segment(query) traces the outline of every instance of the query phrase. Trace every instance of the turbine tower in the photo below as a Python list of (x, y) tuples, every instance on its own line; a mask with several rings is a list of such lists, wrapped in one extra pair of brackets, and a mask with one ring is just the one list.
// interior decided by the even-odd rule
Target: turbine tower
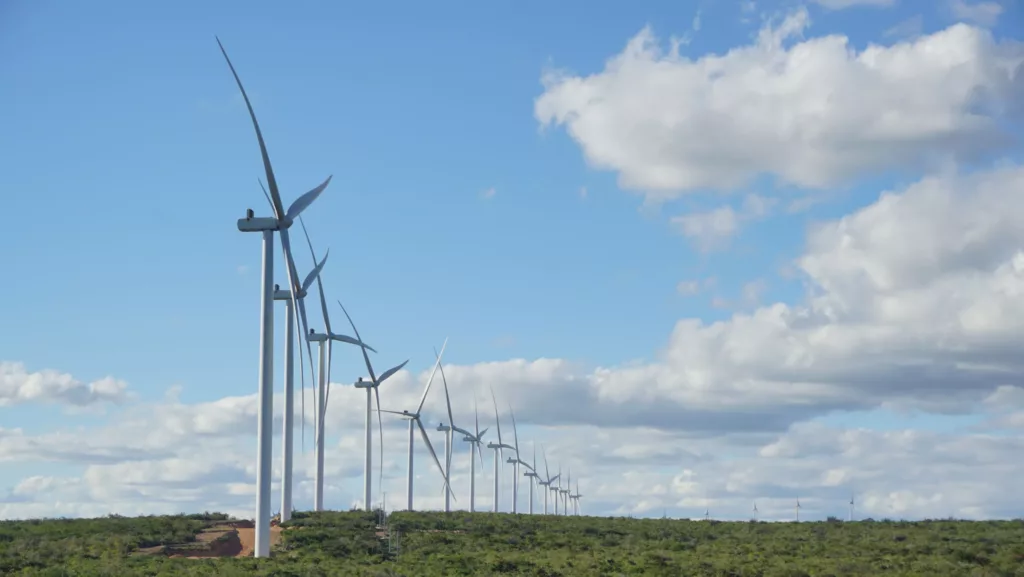
[(849, 521), (852, 522), (854, 518), (854, 508), (855, 504), (854, 500), (854, 496), (852, 493), (851, 496), (849, 503)]
[(796, 501), (796, 508), (795, 506), (796, 512), (796, 522), (800, 522), (800, 517), (799, 517), (801, 506), (798, 498)]
[(500, 476), (501, 462), (503, 455), (503, 449), (507, 448), (513, 450), (514, 448), (502, 442), (500, 424), (500, 420), (493, 388), (491, 388), (492, 399), (494, 406), (498, 443), (488, 443), (487, 448), (494, 450), (494, 481), (493, 512), (499, 512), (499, 495), (500, 487), (499, 480)]
[(441, 363), (441, 358), (447, 343), (446, 339), (425, 387), (418, 406), (415, 412), (386, 410), (381, 410), (409, 420), (408, 434), (408, 467), (407, 490), (407, 504), (408, 510), (413, 511), (414, 465), (414, 433), (417, 426), (422, 438), (435, 462), (444, 480), (444, 486), (447, 491), (451, 491), (449, 481), (432, 445), (420, 419), (422, 408), (434, 377)]
[(258, 122), (242, 83), (218, 37), (218, 45), (228, 65), (246, 104), (257, 138), (270, 191), (268, 195), (273, 209), (273, 217), (255, 218), (252, 209), (247, 209), (245, 218), (237, 220), (237, 229), (242, 232), (260, 232), (262, 236), (262, 258), (260, 359), (258, 375), (257, 456), (257, 498), (254, 552), (254, 557), (268, 557), (270, 548), (270, 533), (273, 388), (273, 315), (274, 285), (273, 240), (275, 231), (279, 233), (291, 289), (293, 306), (299, 310), (304, 334), (306, 323), (304, 307), (295, 301), (300, 288), (292, 256), (288, 231), (294, 221), (323, 191), (331, 180), (330, 176), (320, 185), (300, 196), (285, 210)]
[(475, 471), (474, 448), (483, 467), (482, 452), (481, 446), (483, 436), (488, 430), (486, 427), (482, 432), (479, 427), (478, 409), (475, 398), (475, 433), (471, 434), (463, 430), (456, 427), (455, 430), (465, 435), (463, 441), (469, 443), (470, 449), (470, 462), (471, 466), (469, 512), (475, 512)]
[[(361, 340), (335, 333), (332, 330), (322, 279), (318, 276), (317, 281), (318, 291), (325, 328), (325, 333), (316, 333), (310, 329), (307, 339), (307, 348), (309, 342), (318, 342), (318, 386), (316, 391), (314, 417), (315, 474), (314, 493), (314, 511), (323, 511), (325, 436), (325, 428), (324, 424), (329, 398), (331, 365), (333, 342), (342, 342), (363, 347)], [(312, 258), (316, 263), (316, 256), (308, 232), (301, 218), (300, 223)], [(366, 349), (376, 352), (373, 347), (365, 345)], [(299, 301), (303, 311), (305, 306)], [(310, 360), (312, 366), (311, 351)]]
[[(274, 290), (274, 300), (285, 301), (285, 310), (284, 379), (284, 403), (282, 423), (282, 472), (281, 495), (281, 522), (290, 521), (292, 510), (293, 452), (294, 381), (294, 350), (295, 320), (295, 308), (292, 302), (291, 290), (283, 290), (275, 283)], [(324, 259), (318, 263), (305, 279), (295, 300), (302, 302), (313, 280), (318, 277), (328, 259), (326, 253)], [(304, 369), (300, 352), (300, 378), (302, 389), (300, 398), (304, 415)], [(303, 432), (305, 420), (302, 418)]]
[[(367, 347), (362, 346), (361, 350), (365, 366), (370, 377), (368, 381), (364, 381), (361, 376), (355, 384), (355, 388), (362, 388), (366, 390), (365, 444), (364, 483), (364, 511), (370, 511), (372, 500), (372, 408), (371, 389), (377, 397), (378, 420), (380, 439), (380, 463), (379, 484), (382, 478), (383, 446), (382, 424), (380, 417), (379, 386), (386, 380), (406, 366), (409, 359), (387, 370), (377, 377), (367, 354)], [(351, 317), (339, 299), (338, 303), (346, 317), (357, 339), (361, 342), (361, 337)]]

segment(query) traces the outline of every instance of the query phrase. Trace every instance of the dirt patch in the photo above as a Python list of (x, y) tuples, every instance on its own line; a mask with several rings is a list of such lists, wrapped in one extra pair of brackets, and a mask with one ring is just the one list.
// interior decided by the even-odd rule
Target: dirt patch
[[(154, 555), (163, 554), (175, 558), (201, 559), (219, 557), (245, 557), (253, 555), (255, 542), (255, 530), (252, 521), (239, 521), (228, 523), (219, 523), (201, 531), (193, 542), (140, 549), (134, 554), (143, 555)], [(280, 543), (282, 528), (275, 524), (270, 527), (270, 541), (272, 549)]]

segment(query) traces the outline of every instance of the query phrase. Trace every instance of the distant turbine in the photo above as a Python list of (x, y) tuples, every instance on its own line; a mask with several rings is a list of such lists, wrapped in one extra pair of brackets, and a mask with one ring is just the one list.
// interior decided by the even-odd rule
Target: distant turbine
[[(282, 471), (281, 494), (281, 523), (291, 520), (292, 508), (293, 451), (294, 382), (294, 334), (299, 327), (295, 326), (295, 311), (290, 290), (282, 290), (275, 283), (274, 290), (274, 300), (281, 300), (285, 302), (286, 313), (285, 318), (284, 369), (284, 405), (282, 423)], [(302, 302), (313, 280), (319, 276), (327, 259), (326, 253), (324, 259), (318, 263), (305, 279), (295, 300)], [(304, 416), (304, 368), (300, 351), (301, 408)], [(304, 429), (304, 417), (301, 421)]]
[(545, 467), (545, 477), (543, 481), (538, 481), (538, 484), (544, 487), (544, 514), (548, 515), (548, 497), (550, 492), (554, 488), (550, 485), (559, 478), (559, 474), (551, 478), (546, 457), (546, 450), (542, 447), (542, 451)]
[(576, 505), (576, 514), (578, 517), (581, 513), (580, 501), (583, 496), (579, 491), (579, 484), (577, 478), (577, 484), (576, 493), (574, 497)]
[[(455, 426), (451, 407), (449, 391), (442, 363), (439, 367), (444, 388), (446, 405), (448, 418), (448, 424), (439, 423), (437, 430), (445, 433), (445, 473), (446, 478), (450, 479), (450, 471), (454, 439), (454, 432), (459, 432), (465, 435), (469, 435), (469, 432)], [(444, 495), (445, 501), (443, 510), (447, 513), (451, 511), (451, 503), (450, 499), (452, 492), (445, 490)], [(439, 358), (437, 350), (435, 348), (435, 356)], [(471, 466), (472, 464), (472, 451), (471, 453)]]
[(413, 511), (414, 465), (414, 432), (418, 426), (422, 439), (434, 460), (436, 465), (444, 480), (444, 486), (447, 491), (451, 491), (449, 481), (432, 445), (420, 419), (422, 408), (434, 377), (441, 363), (441, 358), (447, 343), (446, 339), (425, 387), (418, 406), (415, 412), (386, 410), (381, 411), (397, 415), (409, 420), (408, 446), (407, 506), (409, 511)]
[[(364, 484), (364, 511), (370, 511), (372, 500), (372, 410), (371, 389), (376, 396), (377, 402), (380, 449), (380, 467), (378, 484), (382, 483), (383, 443), (382, 425), (380, 415), (379, 387), (382, 383), (407, 365), (409, 359), (387, 370), (377, 377), (367, 354), (367, 349), (364, 345), (361, 350), (365, 366), (369, 375), (369, 381), (365, 381), (360, 377), (355, 384), (355, 388), (364, 388), (366, 392), (365, 441)], [(357, 339), (361, 341), (361, 337), (351, 317), (339, 299), (338, 304), (342, 309)]]
[[(478, 408), (476, 398), (474, 398), (475, 412), (475, 433), (470, 434), (462, 429), (455, 427), (455, 430), (464, 434), (463, 441), (470, 443), (470, 462), (471, 466), (470, 485), (469, 512), (475, 512), (475, 469), (474, 448), (483, 467), (482, 452), (481, 445), (483, 436), (489, 430), (486, 428), (481, 432), (479, 425)], [(442, 378), (444, 376), (442, 369)]]
[(561, 494), (563, 515), (568, 516), (568, 500), (569, 488), (571, 485), (571, 470), (567, 469), (566, 488), (564, 489), (561, 488), (561, 483), (559, 483), (559, 493)]
[(800, 519), (799, 515), (801, 507), (799, 499), (797, 499), (796, 504), (796, 522), (800, 522)]
[(849, 521), (852, 522), (854, 518), (854, 508), (855, 504), (854, 500), (854, 496), (852, 493), (851, 496), (849, 504)]
[(261, 232), (263, 240), (262, 253), (261, 327), (257, 431), (257, 506), (255, 528), (254, 557), (269, 557), (272, 458), (273, 366), (273, 233), (278, 231), (285, 256), (292, 295), (292, 304), (300, 313), (304, 335), (306, 322), (304, 307), (295, 300), (300, 288), (292, 256), (288, 231), (294, 220), (323, 192), (331, 180), (330, 176), (320, 185), (300, 196), (285, 211), (262, 134), (252, 107), (240, 79), (218, 37), (217, 42), (246, 104), (257, 138), (270, 190), (268, 196), (273, 207), (274, 217), (255, 218), (252, 209), (247, 209), (246, 218), (236, 221), (240, 232)]
[[(314, 511), (323, 511), (325, 441), (325, 423), (326, 413), (329, 402), (331, 363), (333, 347), (333, 342), (342, 342), (365, 348), (376, 353), (375, 348), (363, 344), (360, 340), (344, 335), (334, 333), (332, 329), (324, 291), (322, 279), (318, 276), (316, 280), (325, 328), (325, 333), (320, 333), (310, 330), (306, 336), (307, 348), (310, 342), (318, 342), (318, 385), (315, 398), (314, 421), (315, 474), (314, 483)], [(316, 263), (316, 256), (308, 232), (301, 218), (300, 223), (312, 258)], [(300, 300), (300, 310), (305, 311), (304, 306)], [(310, 361), (312, 367), (312, 359), (310, 350)]]
[(528, 470), (523, 475), (528, 478), (530, 491), (529, 498), (529, 514), (534, 514), (534, 483), (538, 481), (539, 477), (536, 471), (536, 445), (533, 441), (533, 461), (531, 466), (527, 466)]
[(500, 476), (500, 472), (503, 454), (503, 449), (507, 448), (514, 451), (514, 448), (502, 442), (500, 424), (500, 420), (493, 388), (491, 388), (492, 399), (494, 406), (498, 443), (488, 443), (487, 448), (494, 450), (494, 479), (493, 512), (499, 512), (499, 494), (500, 486), (499, 482)]
[[(514, 417), (514, 413), (510, 405), (509, 407), (510, 415), (513, 423), (514, 441), (515, 445), (512, 450), (515, 452), (515, 457), (510, 457), (506, 462), (513, 464), (513, 505), (512, 512), (517, 514), (519, 475), (519, 465), (525, 465), (529, 471), (531, 469), (530, 465), (520, 460), (516, 422)], [(531, 501), (532, 499), (532, 483), (531, 485)]]
[(552, 483), (553, 482), (558, 479), (558, 485), (551, 486), (549, 482), (549, 490), (554, 493), (553, 500), (553, 514), (557, 516), (559, 509), (560, 492), (561, 480), (561, 468), (559, 463), (558, 474), (552, 479)]
[(756, 521), (758, 516), (758, 509), (755, 501), (753, 508), (753, 520)]

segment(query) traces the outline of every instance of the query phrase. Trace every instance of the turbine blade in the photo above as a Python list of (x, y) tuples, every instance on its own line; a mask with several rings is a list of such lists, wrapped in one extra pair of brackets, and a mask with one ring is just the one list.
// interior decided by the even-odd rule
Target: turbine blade
[(546, 450), (543, 446), (542, 448), (542, 452), (545, 466), (545, 478), (548, 479), (549, 484), (551, 479), (550, 475), (550, 472), (548, 466), (548, 462), (546, 458)]
[[(304, 379), (305, 365), (300, 349), (298, 355), (300, 362), (300, 400), (301, 410), (300, 429), (302, 454), (305, 454), (305, 419), (306, 415), (304, 403), (305, 401), (305, 383)], [(299, 338), (301, 340), (305, 340), (300, 333)]]
[(365, 346), (367, 350), (377, 353), (377, 351), (372, 347), (363, 343), (358, 339), (346, 335), (340, 334), (331, 334), (330, 339), (337, 342), (341, 342), (358, 346)]
[(434, 377), (441, 363), (441, 358), (445, 350), (447, 342), (447, 338), (446, 338), (441, 349), (440, 353), (437, 357), (435, 364), (424, 390), (422, 396), (415, 414), (419, 415), (421, 411)]
[[(439, 365), (440, 372), (441, 374), (444, 387), (447, 410), (449, 421), (449, 426), (454, 428), (453, 414), (452, 411), (449, 394), (449, 390), (447, 384), (445, 375), (443, 369), (443, 365)], [(435, 356), (439, 358), (438, 351), (434, 348)]]
[[(325, 332), (328, 336), (332, 334), (327, 305), (321, 277), (317, 275), (316, 279), (323, 317), (325, 325)], [(305, 236), (313, 262), (317, 262), (316, 256), (306, 228), (303, 220), (300, 216), (299, 220)]]
[(406, 366), (409, 361), (408, 359), (400, 364), (387, 370), (383, 373), (382, 373), (378, 379), (378, 385), (383, 382)]
[[(378, 384), (378, 381), (374, 372), (366, 350), (366, 346), (360, 346), (365, 365), (369, 374), (371, 381), (374, 385)], [(362, 343), (361, 337), (351, 317), (339, 299), (338, 303), (349, 322), (352, 329), (360, 343)]]
[(457, 500), (450, 486), (449, 481), (432, 445), (426, 432), (419, 418), (414, 418), (419, 429), (421, 436), (427, 447), (443, 479), (444, 479), (445, 489), (452, 493), (453, 500)]
[(481, 443), (478, 441), (474, 443), (476, 447), (479, 458), (480, 463), (482, 468), (484, 465), (484, 460), (483, 462)]
[[(331, 375), (332, 358), (333, 350), (333, 344), (331, 340), (325, 341), (326, 353), (326, 377), (324, 385), (324, 401), (321, 413), (321, 420), (325, 419), (328, 406), (329, 406)], [(323, 431), (323, 427), (321, 427), (321, 432)]]
[(285, 220), (290, 222), (297, 217), (321, 194), (331, 181), (332, 176), (328, 176), (325, 181), (313, 189), (303, 194), (292, 203), (286, 211)]
[(253, 108), (242, 83), (220, 40), (216, 38), (219, 47), (230, 69), (247, 107), (258, 141), (273, 206), (275, 214), (275, 218), (280, 219), (284, 218), (285, 214), (264, 139)]
[(478, 400), (474, 390), (474, 399), (475, 421), (475, 428), (476, 436), (478, 440), (481, 436), (479, 425), (478, 404)]
[(485, 428), (482, 432), (481, 430), (477, 436), (477, 437), (482, 439), (483, 436), (489, 431), (489, 427), (487, 428)]
[(380, 412), (394, 414), (407, 417), (410, 417), (413, 416), (406, 412), (391, 410), (379, 409)]
[(270, 194), (266, 192), (266, 187), (263, 186), (263, 178), (257, 178), (256, 181), (259, 182), (259, 188), (263, 190), (263, 196), (266, 200), (266, 203), (270, 205), (270, 212), (273, 212), (273, 202), (270, 198)]
[(497, 407), (495, 394), (492, 386), (490, 389), (492, 395), (492, 399), (494, 406), (498, 439), (498, 444), (502, 443), (501, 431), (500, 426), (500, 420)]
[(516, 423), (511, 405), (509, 405), (510, 413), (511, 418), (513, 423), (514, 441), (514, 449), (518, 460), (519, 449)]
[(324, 257), (307, 276), (301, 285), (302, 293), (305, 294), (312, 284), (315, 279), (320, 275), (327, 261), (329, 254), (329, 248), (325, 253)]

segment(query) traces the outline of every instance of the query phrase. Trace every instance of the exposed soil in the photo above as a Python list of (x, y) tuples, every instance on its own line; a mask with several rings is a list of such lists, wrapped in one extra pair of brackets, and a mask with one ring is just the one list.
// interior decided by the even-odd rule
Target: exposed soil
[[(241, 521), (214, 524), (197, 534), (194, 542), (144, 548), (135, 552), (136, 555), (165, 555), (176, 558), (200, 559), (218, 557), (243, 557), (252, 556), (254, 551), (255, 531), (252, 521), (245, 520)], [(270, 542), (272, 548), (280, 543), (282, 528), (273, 522), (270, 529)]]

